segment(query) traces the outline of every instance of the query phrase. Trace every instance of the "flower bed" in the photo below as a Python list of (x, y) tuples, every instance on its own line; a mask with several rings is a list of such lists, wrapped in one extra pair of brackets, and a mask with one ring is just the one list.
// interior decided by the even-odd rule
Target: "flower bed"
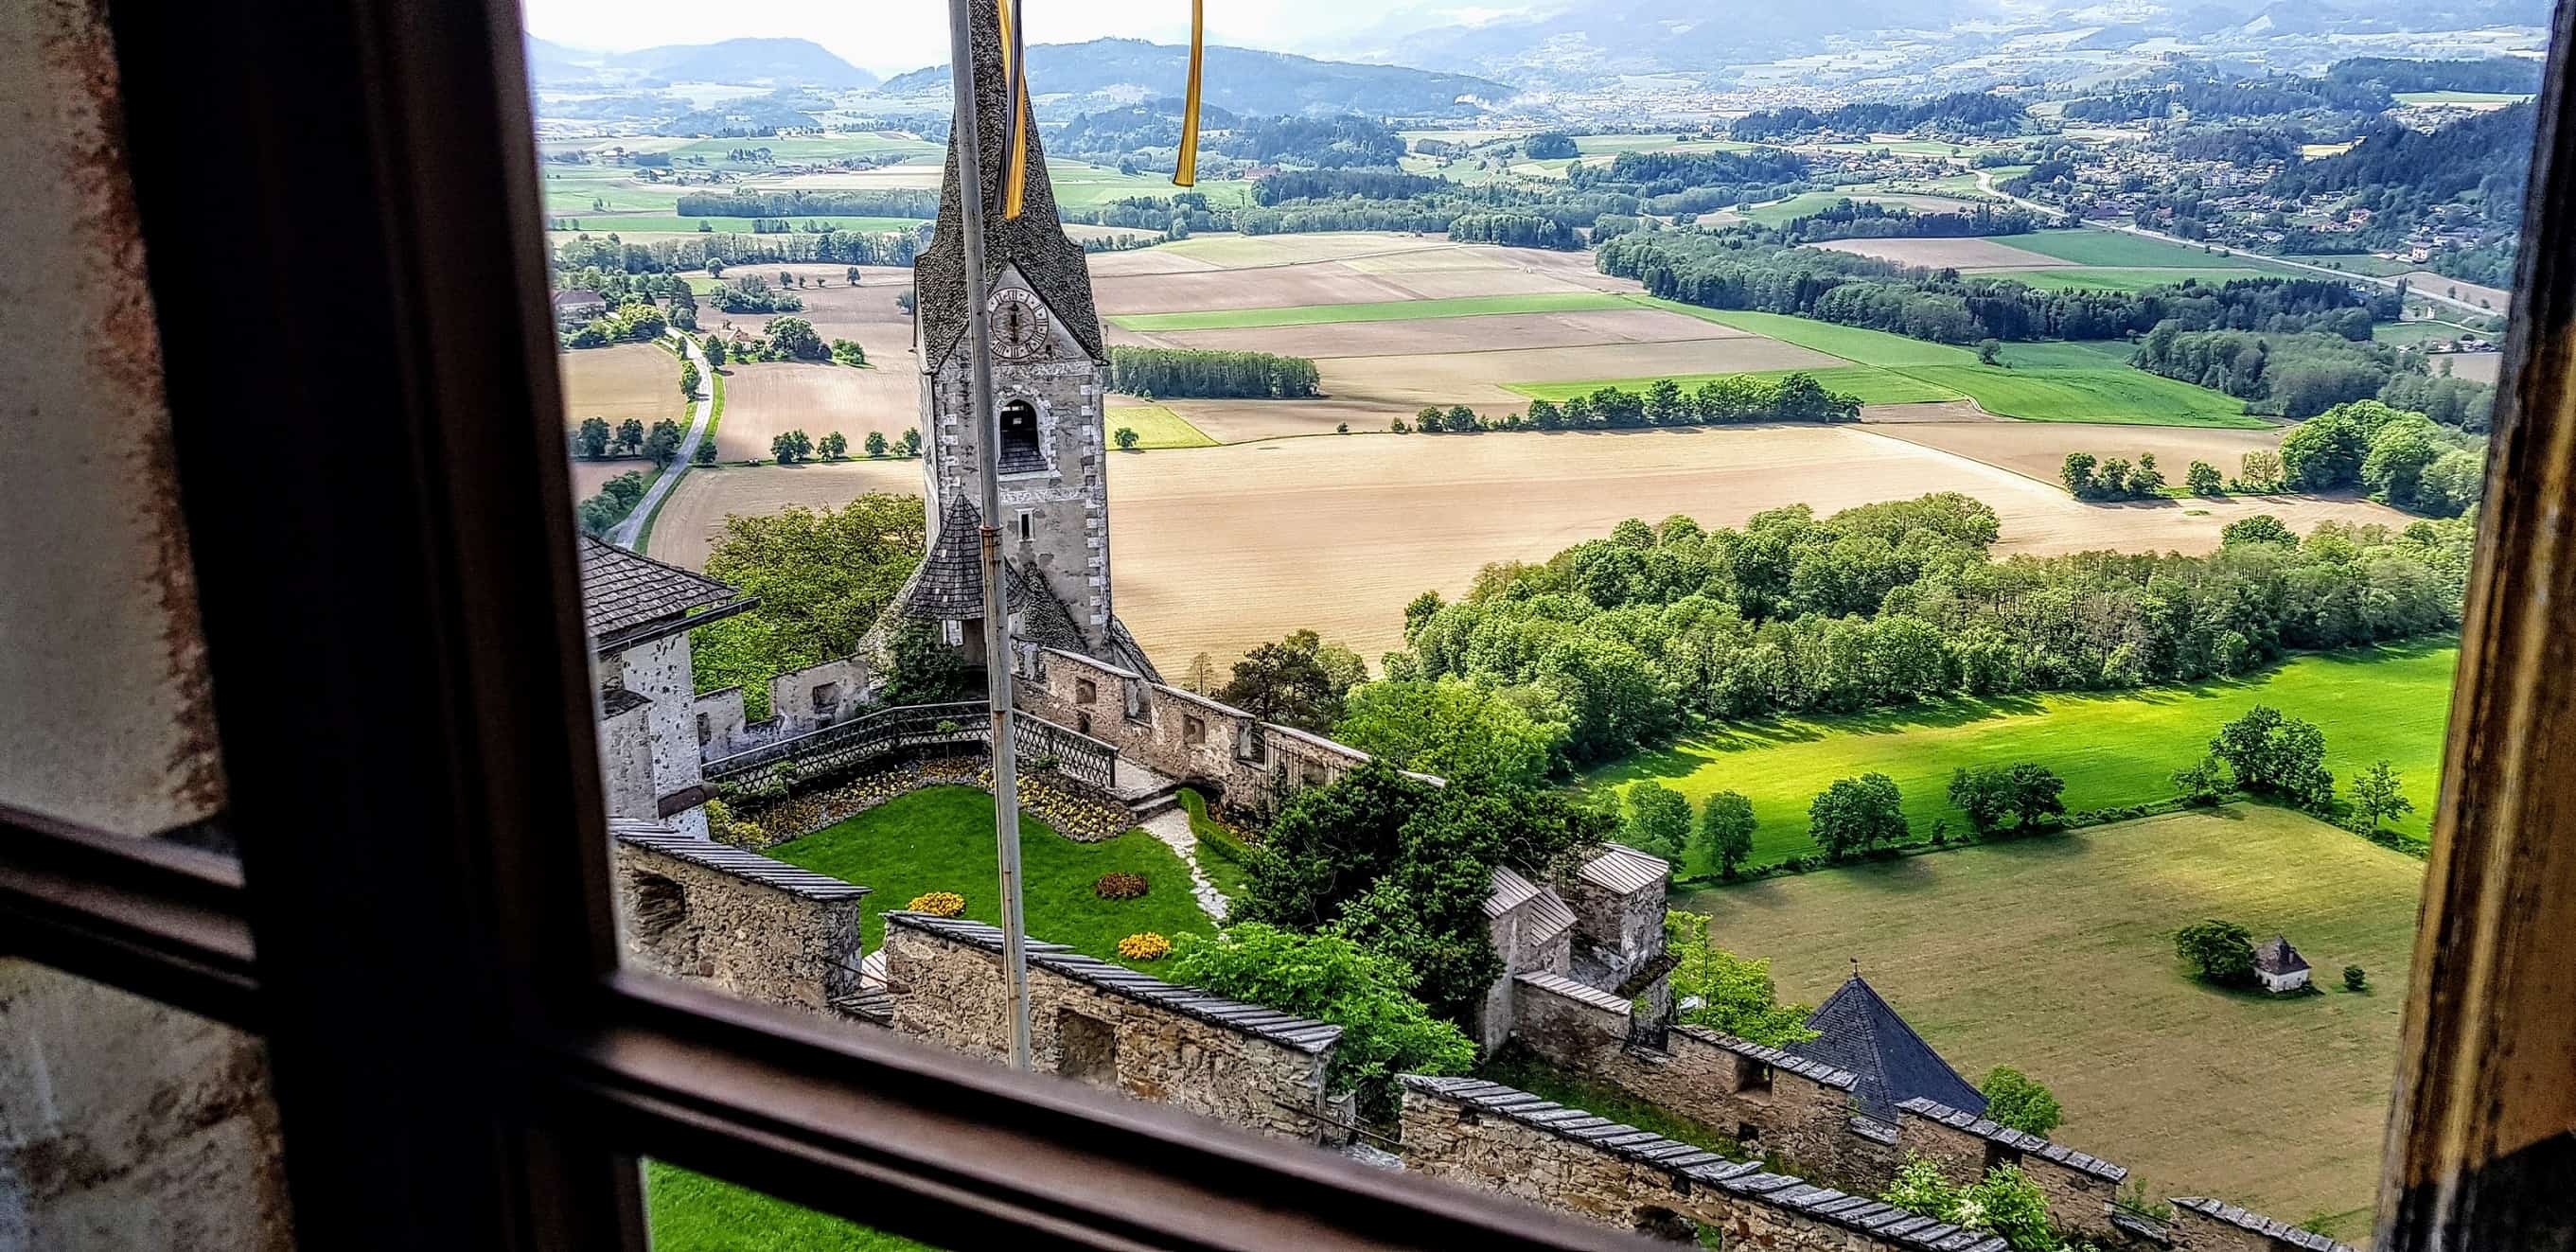
[[(799, 838), (909, 793), (932, 786), (970, 786), (989, 791), (992, 785), (991, 769), (981, 757), (939, 757), (914, 760), (861, 775), (752, 810), (747, 800), (737, 801), (734, 824), (757, 826), (760, 841), (741, 845), (757, 849)], [(1042, 818), (1059, 833), (1077, 842), (1093, 843), (1116, 837), (1135, 826), (1134, 814), (1123, 805), (1051, 772), (1031, 772), (1016, 779), (1021, 809)]]

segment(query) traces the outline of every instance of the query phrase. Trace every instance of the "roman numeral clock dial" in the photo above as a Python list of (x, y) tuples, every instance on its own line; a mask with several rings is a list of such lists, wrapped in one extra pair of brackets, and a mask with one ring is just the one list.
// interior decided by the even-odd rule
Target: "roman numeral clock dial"
[(1020, 288), (1003, 288), (992, 295), (988, 309), (992, 348), (997, 357), (1009, 361), (1026, 361), (1041, 355), (1049, 345), (1048, 314), (1042, 302), (1032, 293)]

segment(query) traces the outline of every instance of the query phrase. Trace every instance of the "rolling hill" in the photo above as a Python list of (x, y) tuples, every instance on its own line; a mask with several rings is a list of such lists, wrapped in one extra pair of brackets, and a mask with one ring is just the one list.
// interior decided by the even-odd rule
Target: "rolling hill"
[[(1459, 103), (1462, 97), (1494, 104), (1517, 94), (1511, 87), (1488, 79), (1385, 65), (1333, 61), (1213, 44), (1207, 48), (1203, 95), (1207, 102), (1243, 116), (1352, 111), (1379, 116), (1420, 117), (1473, 113), (1477, 106)], [(1042, 113), (1065, 116), (1132, 104), (1141, 99), (1179, 95), (1185, 80), (1186, 48), (1131, 39), (1100, 39), (1076, 44), (1039, 44), (1029, 49), (1031, 87)], [(943, 94), (949, 90), (948, 68), (943, 63), (886, 79), (879, 91), (890, 96)]]

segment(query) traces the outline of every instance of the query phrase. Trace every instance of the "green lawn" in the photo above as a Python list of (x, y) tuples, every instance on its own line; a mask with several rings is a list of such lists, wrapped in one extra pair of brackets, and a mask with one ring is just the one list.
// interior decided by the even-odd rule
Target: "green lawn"
[[(1718, 378), (1744, 376), (1773, 380), (1795, 373), (1805, 373), (1829, 390), (1855, 396), (1864, 404), (1896, 404), (1940, 401), (1958, 398), (1959, 393), (1907, 375), (1875, 367), (1854, 365), (1801, 371), (1795, 370), (1754, 371), (1744, 375), (1718, 374), (1665, 375), (1687, 390)], [(1542, 398), (1560, 402), (1607, 387), (1642, 392), (1659, 378), (1621, 378), (1552, 383), (1505, 384), (1505, 389), (1532, 398)]]
[[(2122, 1164), (2156, 1197), (2217, 1194), (2290, 1223), (2324, 1215), (2337, 1238), (2367, 1238), (2423, 879), (2421, 863), (2323, 824), (2270, 806), (2241, 805), (1698, 892), (1678, 903), (1712, 915), (1715, 941), (1735, 952), (1768, 959), (1784, 1001), (1815, 1004), (1849, 976), (1852, 961), (1914, 1028), (1971, 1081), (2008, 1064), (2054, 1089), (2066, 1116), (2051, 1138)], [(2171, 950), (2174, 930), (2207, 917), (2231, 919), (2266, 937), (2283, 932), (2312, 964), (2324, 994), (2281, 998), (2212, 989), (2188, 978)], [(2348, 963), (2366, 968), (2369, 991), (2344, 991), (2339, 972)]]
[(2208, 286), (2251, 276), (2243, 268), (2110, 268), (2088, 267), (2079, 269), (2008, 270), (1978, 273), (1977, 277), (2011, 279), (2041, 290), (2090, 290), (2141, 291), (2157, 286), (2176, 285), (2192, 279)]
[(2109, 230), (2077, 228), (1992, 237), (1990, 241), (2082, 265), (2117, 268), (2172, 267), (2220, 269), (2259, 269), (2257, 262), (2234, 256), (2207, 252), (2198, 247)]
[(1189, 816), (1193, 835), (1198, 841), (1197, 858), (1201, 868), (1216, 889), (1230, 901), (1242, 898), (1250, 872), (1249, 867), (1252, 850), (1226, 827), (1211, 819), (1203, 796), (1196, 789), (1186, 787), (1179, 790), (1179, 799)]
[(930, 1246), (879, 1232), (765, 1194), (658, 1161), (645, 1162), (649, 1240), (655, 1252), (929, 1252)]
[(2021, 342), (2003, 344), (2002, 359), (2015, 368), (2083, 368), (2126, 367), (2134, 354), (2136, 345), (2121, 339), (2108, 340)]
[[(2328, 742), (2328, 763), (2340, 785), (2379, 758), (2392, 761), (2416, 810), (2392, 828), (2420, 839), (2428, 836), (2457, 647), (2447, 642), (2299, 657), (2250, 680), (2099, 694), (2049, 694), (1998, 700), (1961, 699), (1850, 715), (1717, 724), (1664, 748), (1643, 752), (1594, 773), (1594, 782), (1616, 785), (1647, 777), (1663, 780), (1696, 802), (1717, 791), (1735, 790), (1751, 798), (1759, 824), (1751, 864), (1770, 864), (1817, 849), (1806, 830), (1806, 806), (1835, 779), (1887, 772), (1903, 791), (1908, 822), (1920, 834), (1945, 819), (1953, 833), (1965, 833), (1965, 818), (1946, 802), (1946, 784), (1954, 768), (2032, 761), (2048, 766), (2066, 779), (2065, 801), (2071, 811), (2149, 802), (2172, 796), (2171, 773), (2199, 759), (2219, 725), (2261, 702), (2318, 723)], [(1686, 872), (1708, 869), (1694, 851)]]
[(1858, 187), (1848, 187), (1829, 191), (1811, 191), (1743, 211), (1741, 216), (1764, 225), (1779, 225), (1801, 216), (1811, 215), (1832, 207), (1838, 201), (1848, 199), (1858, 202), (1884, 201), (1919, 212), (1933, 211), (1962, 212), (1977, 207), (1972, 201), (1960, 200), (1953, 205), (1924, 207), (1899, 197), (1921, 197), (1927, 193), (1875, 191)]
[(1218, 442), (1163, 405), (1150, 405), (1108, 408), (1106, 424), (1112, 436), (1122, 427), (1135, 429), (1139, 437), (1138, 449), (1188, 448), (1216, 446)]
[[(692, 233), (705, 223), (713, 233), (754, 233), (754, 223), (762, 219), (726, 216), (701, 217), (638, 214), (613, 216), (592, 212), (575, 212), (564, 215), (579, 223), (579, 230), (595, 235), (611, 233)], [(808, 224), (819, 222), (839, 231), (881, 233), (914, 230), (925, 224), (925, 219), (878, 216), (817, 216), (768, 219), (788, 223), (794, 231), (803, 232)]]
[(2454, 340), (2463, 335), (2475, 335), (2482, 339), (2492, 339), (2491, 335), (2454, 323), (2434, 320), (2417, 320), (2395, 323), (2380, 323), (2373, 326), (2373, 340), (2380, 343), (2407, 344)]
[(1639, 302), (1805, 347), (1867, 366), (1895, 366), (1967, 364), (1975, 361), (1975, 353), (1967, 348), (1790, 315), (1752, 311), (1708, 308), (1646, 296), (1634, 297)]
[[(977, 788), (946, 786), (918, 790), (768, 852), (776, 859), (869, 887), (861, 938), (866, 951), (881, 946), (883, 912), (901, 909), (916, 896), (933, 891), (955, 891), (966, 899), (965, 917), (1000, 923), (991, 796)], [(1187, 868), (1173, 851), (1138, 829), (1097, 844), (1078, 844), (1057, 834), (1040, 819), (1024, 812), (1021, 819), (1025, 914), (1028, 935), (1114, 961), (1116, 942), (1127, 935), (1151, 930), (1172, 938), (1184, 933), (1213, 933), (1214, 926), (1192, 899)], [(1150, 894), (1133, 900), (1103, 901), (1093, 894), (1092, 883), (1109, 872), (1140, 872), (1149, 878)], [(1152, 973), (1152, 963), (1132, 965)]]
[(1511, 314), (1567, 312), (1622, 308), (1632, 302), (1620, 293), (1599, 291), (1569, 291), (1434, 299), (1125, 315), (1109, 319), (1117, 326), (1131, 331), (1146, 332), (1296, 326)]
[(2357, 274), (2384, 277), (2392, 277), (2424, 268), (2418, 263), (2382, 257), (2369, 253), (2346, 253), (2342, 254), (2312, 254), (2295, 258), (2305, 262)]

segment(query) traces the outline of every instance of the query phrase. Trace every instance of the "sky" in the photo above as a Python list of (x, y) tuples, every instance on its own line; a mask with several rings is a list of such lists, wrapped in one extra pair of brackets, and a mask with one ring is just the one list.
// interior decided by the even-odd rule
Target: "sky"
[[(707, 5), (701, 0), (522, 0), (526, 23), (532, 34), (578, 47), (622, 51), (669, 43), (702, 43), (737, 37), (801, 37), (813, 40), (860, 67), (885, 75), (947, 62), (948, 5), (911, 0), (793, 5)], [(1207, 6), (1211, 42), (1317, 55), (1367, 47), (1370, 32), (1388, 23), (1412, 29), (1490, 17), (1513, 0), (1486, 0), (1481, 6), (1442, 0), (1210, 0)], [(1186, 40), (1190, 0), (1024, 0), (1030, 42), (1077, 42), (1108, 35), (1171, 43)]]

